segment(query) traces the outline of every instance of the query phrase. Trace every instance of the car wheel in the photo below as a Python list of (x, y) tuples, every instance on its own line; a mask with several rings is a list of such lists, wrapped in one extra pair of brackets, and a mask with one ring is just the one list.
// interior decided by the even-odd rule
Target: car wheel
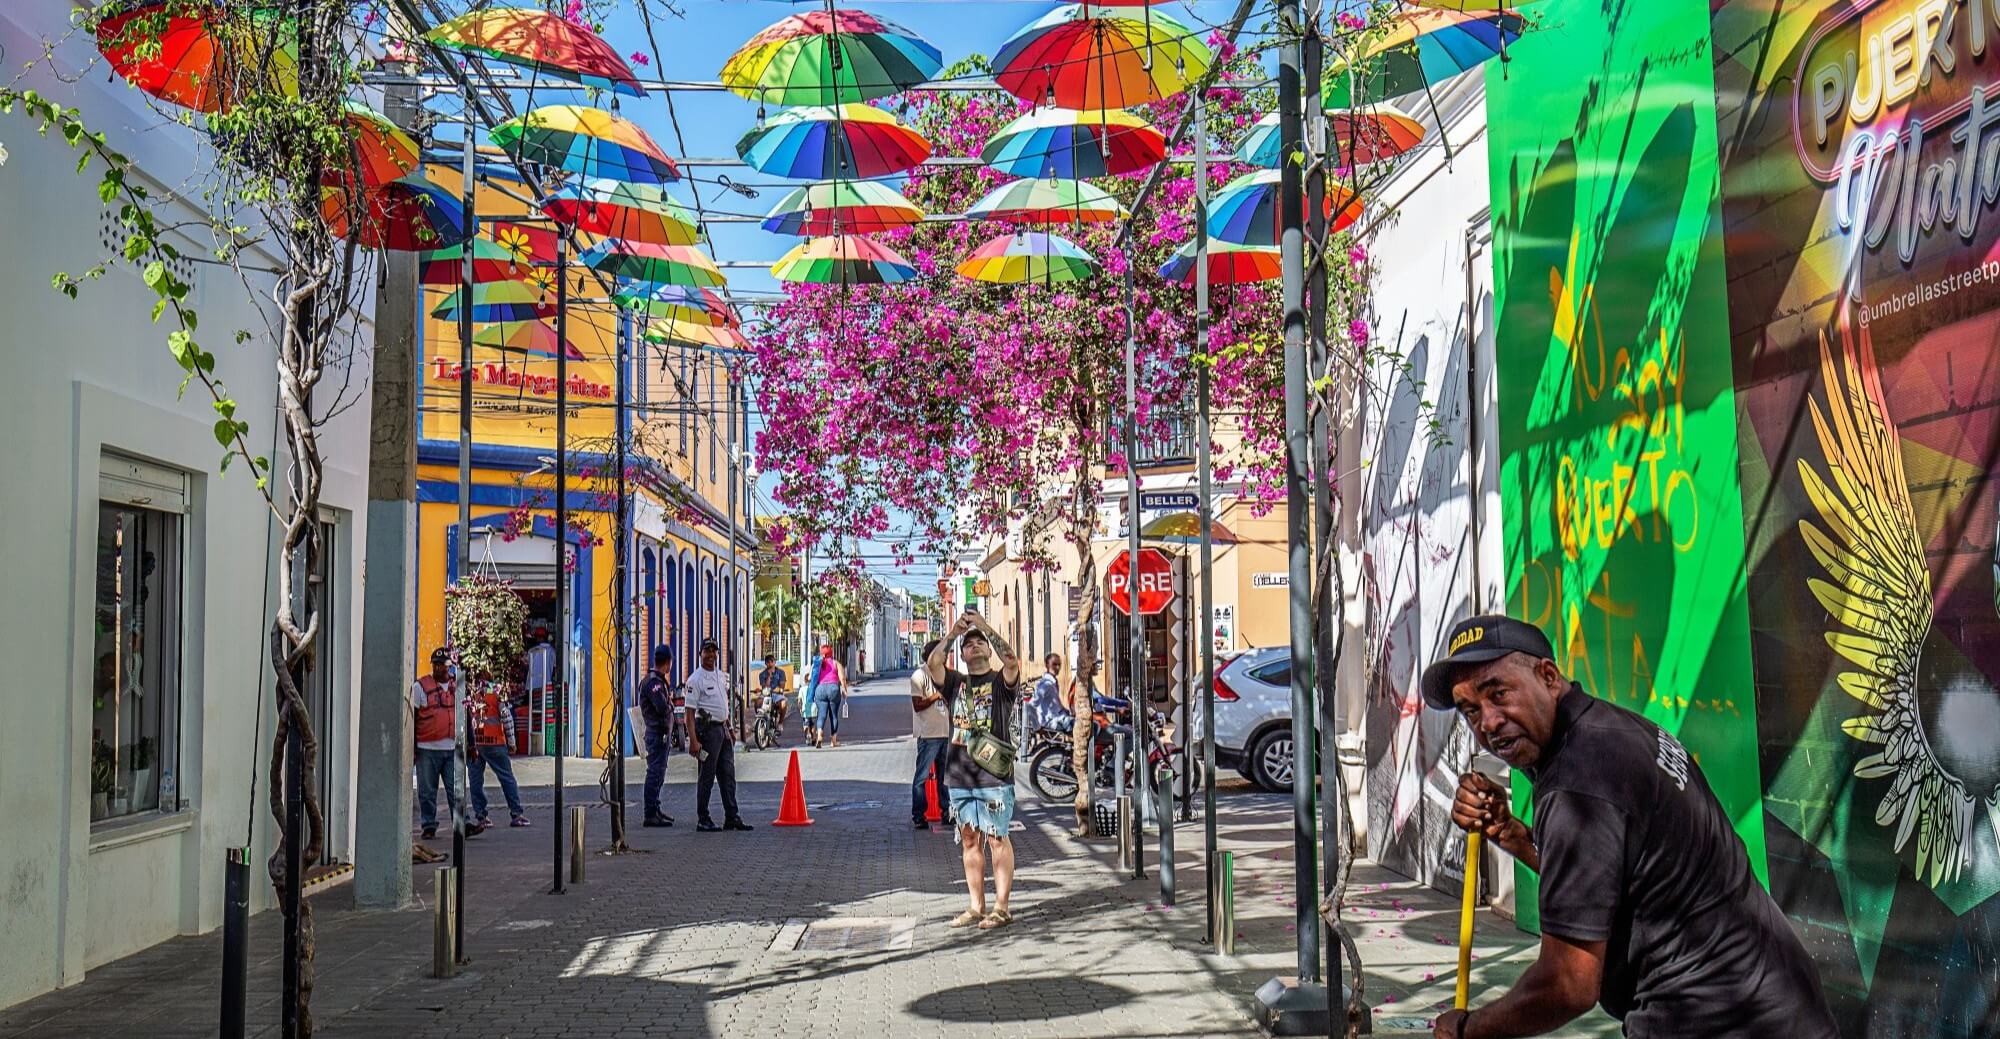
[(1266, 790), (1278, 792), (1291, 790), (1293, 782), (1294, 762), (1292, 732), (1287, 728), (1278, 728), (1268, 732), (1255, 741), (1247, 757), (1247, 777)]

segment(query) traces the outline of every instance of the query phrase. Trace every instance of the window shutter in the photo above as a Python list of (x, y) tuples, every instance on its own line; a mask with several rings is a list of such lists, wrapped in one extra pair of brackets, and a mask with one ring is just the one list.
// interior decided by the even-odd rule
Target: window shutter
[(108, 452), (101, 456), (99, 496), (101, 500), (183, 515), (190, 510), (187, 475), (179, 470)]

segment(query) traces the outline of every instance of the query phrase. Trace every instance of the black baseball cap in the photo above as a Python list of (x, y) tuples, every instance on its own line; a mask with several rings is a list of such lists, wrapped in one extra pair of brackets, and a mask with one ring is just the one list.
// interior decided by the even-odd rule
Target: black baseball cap
[(451, 657), (451, 653), (449, 649), (445, 647), (437, 647), (432, 653), (430, 659), (432, 664), (448, 663)]
[(716, 649), (719, 653), (719, 647), (716, 641), (712, 639), (704, 639), (699, 646), (699, 652), (705, 652)]
[(1554, 659), (1554, 652), (1546, 635), (1538, 627), (1501, 615), (1482, 615), (1469, 618), (1454, 626), (1446, 643), (1446, 655), (1430, 664), (1423, 672), (1421, 682), (1423, 698), (1430, 707), (1443, 710), (1456, 709), (1450, 692), (1461, 667), (1486, 663), (1519, 652), (1540, 659)]

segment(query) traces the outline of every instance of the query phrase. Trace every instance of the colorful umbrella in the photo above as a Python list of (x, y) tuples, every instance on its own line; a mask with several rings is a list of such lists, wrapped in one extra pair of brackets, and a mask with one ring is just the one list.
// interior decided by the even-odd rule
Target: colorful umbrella
[(894, 251), (868, 239), (853, 235), (813, 238), (794, 248), (772, 266), (772, 272), (780, 281), (831, 284), (891, 284), (910, 280), (916, 276), (915, 268)]
[[(1241, 284), (1278, 279), (1282, 273), (1279, 250), (1270, 247), (1238, 245), (1210, 240), (1208, 251), (1209, 280), (1214, 284)], [(1177, 250), (1159, 270), (1161, 278), (1191, 285), (1195, 279), (1194, 243), (1190, 241)]]
[(818, 180), (882, 177), (914, 168), (931, 156), (931, 145), (923, 136), (901, 124), (892, 114), (868, 105), (848, 104), (836, 106), (812, 106), (780, 113), (766, 124), (741, 137), (735, 149), (744, 162), (760, 172), (779, 177)]
[(645, 96), (645, 91), (625, 61), (594, 32), (553, 13), (532, 8), (492, 8), (465, 13), (429, 31), (424, 38), (437, 45), (479, 55), (599, 89), (606, 89), (630, 96)]
[[(340, 187), (322, 187), (322, 217), (331, 232), (340, 237), (354, 237), (363, 247), (401, 251), (431, 250), (462, 242), (464, 212), (460, 199), (419, 174), (411, 174), (375, 189), (356, 192)], [(358, 229), (351, 222), (357, 211), (361, 216)]]
[[(1329, 161), (1336, 166), (1359, 167), (1398, 156), (1418, 144), (1427, 132), (1422, 124), (1397, 110), (1384, 106), (1362, 110), (1332, 110), (1327, 113), (1332, 143)], [(1235, 149), (1235, 157), (1238, 161), (1273, 169), (1281, 167), (1277, 113), (1261, 117)]]
[(594, 270), (627, 280), (657, 285), (676, 285), (700, 287), (718, 287), (725, 284), (725, 278), (710, 258), (693, 247), (612, 240), (601, 242), (580, 255), (580, 262)]
[[(1202, 542), (1200, 516), (1195, 512), (1176, 512), (1163, 515), (1143, 525), (1140, 532), (1144, 539), (1174, 543), (1198, 544)], [(1218, 521), (1210, 519), (1211, 544), (1232, 544), (1239, 540), (1231, 530)]]
[[(540, 356), (555, 357), (557, 337), (554, 327), (542, 320), (492, 322), (478, 326), (473, 333), (473, 345)], [(585, 360), (585, 356), (572, 342), (566, 346), (569, 360)]]
[(740, 326), (740, 318), (733, 307), (719, 295), (709, 289), (682, 285), (663, 285), (640, 291), (633, 291), (637, 286), (622, 288), (614, 293), (613, 300), (621, 307), (656, 318), (734, 328)]
[(965, 215), (969, 218), (1026, 224), (1091, 223), (1115, 221), (1126, 214), (1124, 207), (1108, 193), (1084, 181), (1072, 180), (1022, 179), (1010, 181), (997, 186), (968, 208)]
[(819, 236), (851, 233), (863, 234), (911, 226), (923, 220), (925, 213), (893, 188), (874, 181), (830, 181), (795, 189), (776, 204), (761, 225), (767, 231), (784, 234)]
[(553, 105), (537, 108), (492, 130), (490, 136), (496, 145), (526, 161), (557, 167), (591, 178), (604, 178), (640, 184), (659, 184), (680, 179), (678, 167), (643, 129), (605, 110), (573, 105)]
[[(1208, 232), (1211, 239), (1234, 244), (1277, 245), (1280, 235), (1277, 211), (1280, 174), (1279, 170), (1258, 170), (1237, 178), (1224, 187), (1212, 201), (1209, 209)], [(1338, 184), (1329, 184), (1324, 209), (1332, 221), (1330, 230), (1338, 231), (1352, 224), (1362, 213), (1361, 201), (1350, 189)]]
[(598, 178), (579, 185), (566, 185), (541, 204), (542, 210), (554, 220), (602, 236), (663, 245), (692, 245), (704, 240), (695, 216), (657, 185), (632, 183)]
[(352, 132), (349, 160), (325, 171), (322, 176), (322, 186), (341, 186), (355, 183), (354, 171), (359, 173), (358, 181), (361, 188), (378, 188), (418, 170), (421, 161), (419, 146), (410, 136), (381, 114), (359, 102), (347, 101), (340, 122)]
[(135, 87), (159, 99), (199, 112), (216, 113), (232, 107), (244, 95), (270, 89), (297, 96), (296, 48), (290, 42), (272, 52), (267, 63), (251, 41), (276, 38), (268, 25), (277, 14), (190, 0), (159, 0), (135, 5), (98, 22), (95, 33), (98, 47), (115, 71)]
[(1205, 73), (1214, 58), (1196, 32), (1160, 12), (1092, 16), (1086, 5), (1070, 4), (1055, 10), (1013, 35), (997, 52), (991, 64), (998, 84), (1022, 99), (1071, 109), (1122, 108), (1173, 97)]
[(1371, 42), (1363, 54), (1332, 63), (1323, 81), (1322, 100), (1329, 108), (1344, 108), (1414, 92), (1471, 69), (1495, 57), (1524, 31), (1527, 22), (1516, 13), (1480, 14), (1412, 7), (1390, 15), (1392, 26), (1386, 35)]
[(649, 342), (667, 345), (688, 345), (729, 350), (749, 350), (749, 341), (736, 329), (669, 319), (649, 323), (642, 336)]
[(1095, 260), (1073, 243), (1059, 236), (1033, 231), (1020, 231), (998, 236), (977, 247), (956, 269), (960, 275), (971, 280), (1005, 284), (1026, 283), (1053, 284), (1085, 280), (1095, 273)]
[(994, 135), (982, 150), (981, 160), (1000, 173), (1031, 179), (1072, 179), (1118, 175), (1143, 169), (1165, 159), (1166, 138), (1144, 119), (1132, 113), (1116, 110), (1083, 112), (1060, 109), (1040, 109), (1015, 118)]
[[(531, 321), (554, 314), (554, 302), (541, 288), (519, 281), (504, 281), (474, 285), (472, 292), (472, 319), (475, 323)], [(464, 290), (460, 288), (450, 293), (439, 306), (430, 311), (433, 317), (446, 320), (457, 320)]]
[[(481, 236), (473, 238), (473, 279), (476, 284), (501, 281), (518, 281), (528, 276), (533, 266), (519, 259), (514, 251), (488, 238)], [(420, 264), (420, 282), (426, 285), (448, 287), (463, 284), (463, 242), (451, 247), (425, 252)]]
[(754, 36), (729, 58), (720, 72), (721, 82), (736, 94), (755, 100), (785, 105), (826, 105), (863, 101), (900, 93), (934, 76), (942, 66), (941, 53), (934, 45), (895, 23), (859, 10), (811, 11), (787, 17)]

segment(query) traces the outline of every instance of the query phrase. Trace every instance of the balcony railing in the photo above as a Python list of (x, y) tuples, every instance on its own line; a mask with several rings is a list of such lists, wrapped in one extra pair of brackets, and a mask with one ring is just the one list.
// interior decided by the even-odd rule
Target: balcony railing
[[(1198, 444), (1195, 419), (1190, 415), (1179, 414), (1168, 420), (1163, 430), (1156, 424), (1152, 429), (1140, 429), (1133, 461), (1137, 468), (1190, 464), (1195, 460)], [(1122, 418), (1113, 417), (1107, 421), (1106, 442), (1114, 452), (1122, 452), (1123, 442)]]

